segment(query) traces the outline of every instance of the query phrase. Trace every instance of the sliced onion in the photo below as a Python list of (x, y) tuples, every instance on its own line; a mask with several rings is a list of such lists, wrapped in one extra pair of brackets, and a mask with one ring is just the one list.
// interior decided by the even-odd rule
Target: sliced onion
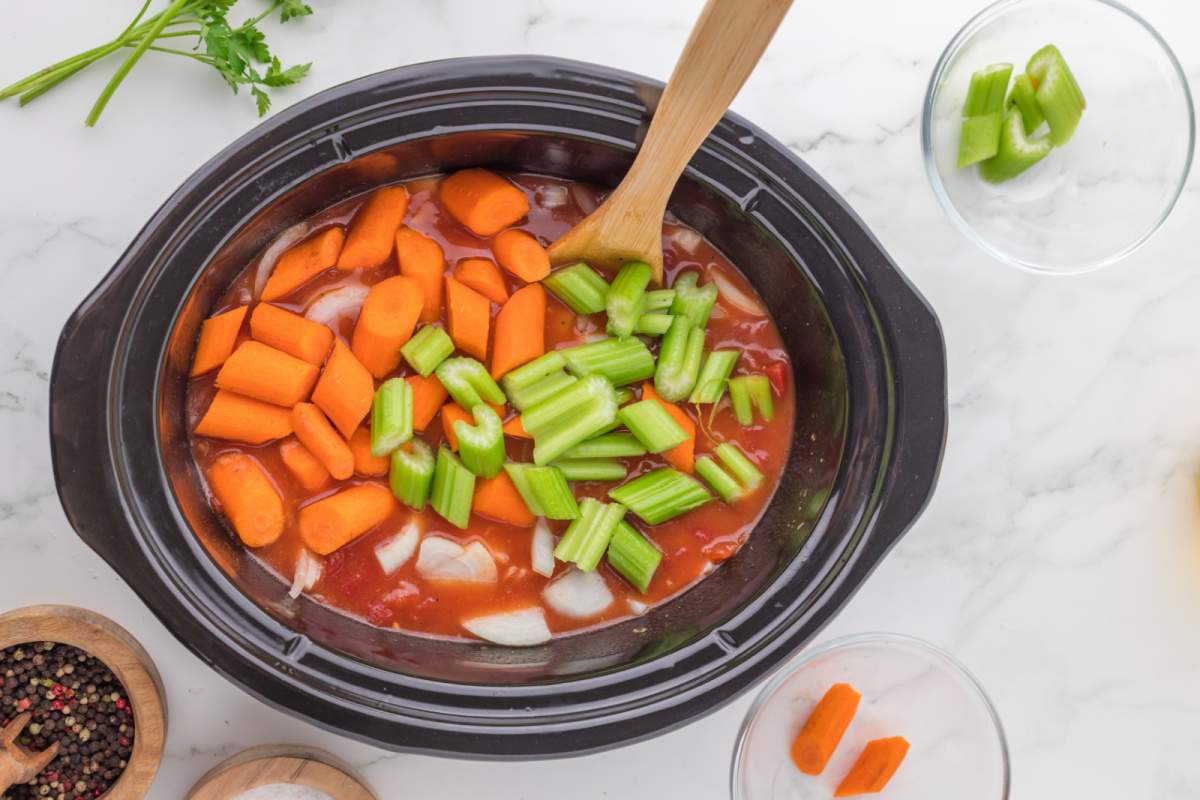
[(550, 209), (558, 208), (567, 205), (570, 201), (569, 191), (567, 187), (559, 184), (550, 184), (539, 189), (536, 195), (536, 200), (538, 205), (543, 208)]
[(545, 621), (543, 608), (531, 607), (523, 609), (464, 620), (462, 624), (465, 629), (482, 639), (496, 644), (508, 646), (530, 646), (544, 643), (552, 637)]
[(411, 522), (403, 527), (401, 531), (376, 547), (374, 553), (385, 575), (391, 575), (406, 563), (416, 551), (420, 538), (420, 528), (415, 522)]
[(547, 586), (542, 595), (547, 605), (562, 615), (578, 619), (593, 617), (608, 608), (612, 603), (614, 598), (603, 577), (597, 572), (586, 572), (573, 568)]
[(673, 228), (667, 236), (668, 240), (680, 250), (686, 253), (694, 253), (703, 241), (702, 235), (693, 229), (683, 226), (678, 226)]
[(743, 312), (758, 317), (762, 317), (768, 315), (759, 300), (736, 286), (725, 276), (719, 271), (713, 270), (710, 274), (710, 279), (717, 285), (720, 299), (728, 303)]
[(311, 590), (320, 577), (322, 569), (321, 562), (306, 549), (303, 549), (298, 558), (292, 583), (288, 593), (289, 598), (295, 599), (304, 591)]
[(423, 578), (433, 581), (468, 582), (473, 583), (495, 583), (498, 579), (496, 565), (489, 551), (482, 543), (475, 541), (464, 547), (453, 541), (440, 536), (429, 536), (421, 542), (416, 568)]
[(339, 322), (343, 319), (352, 319), (356, 318), (369, 291), (368, 287), (358, 284), (347, 284), (322, 294), (308, 305), (304, 315), (307, 319), (326, 325), (338, 333)]
[(593, 190), (578, 183), (574, 183), (570, 185), (569, 190), (576, 204), (585, 215), (590, 214), (601, 204)]
[(627, 604), (630, 611), (634, 614), (639, 616), (643, 614), (648, 610), (648, 606), (640, 601), (633, 599), (627, 599)]
[(538, 518), (532, 537), (531, 565), (534, 572), (545, 577), (550, 577), (554, 574), (555, 562), (553, 552), (556, 544), (555, 539), (545, 519)]
[(255, 274), (253, 293), (254, 300), (261, 297), (266, 284), (273, 271), (280, 256), (288, 249), (305, 238), (311, 230), (311, 224), (307, 221), (303, 221), (286, 229), (271, 242), (261, 256)]

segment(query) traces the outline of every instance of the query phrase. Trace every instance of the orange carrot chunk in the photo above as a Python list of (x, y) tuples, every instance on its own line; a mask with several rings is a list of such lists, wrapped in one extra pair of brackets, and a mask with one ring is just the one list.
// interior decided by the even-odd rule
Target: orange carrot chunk
[(301, 487), (309, 491), (315, 491), (321, 489), (330, 479), (330, 474), (321, 462), (305, 446), (295, 439), (289, 439), (280, 443), (279, 450), (281, 459), (285, 466), (294, 477)]
[(337, 431), (317, 406), (310, 403), (300, 403), (292, 408), (292, 423), (295, 434), (300, 443), (312, 453), (335, 479), (342, 480), (350, 477), (354, 470), (354, 456), (347, 442)]
[(502, 471), (493, 478), (477, 480), (472, 510), (478, 513), (496, 520), (523, 527), (532, 525), (535, 519), (520, 495), (511, 479), (506, 472)]
[(902, 737), (891, 737), (870, 741), (834, 793), (834, 797), (848, 797), (876, 793), (884, 789), (906, 756), (909, 749), (909, 742)]
[(683, 409), (676, 405), (662, 399), (655, 391), (651, 382), (647, 381), (643, 387), (642, 399), (653, 399), (660, 403), (668, 413), (684, 430), (688, 436), (687, 440), (673, 448), (662, 453), (662, 457), (670, 464), (680, 470), (689, 473), (694, 472), (694, 458), (696, 439), (696, 425)]
[(233, 352), (248, 306), (242, 306), (208, 318), (202, 323), (190, 373), (192, 377), (205, 373), (222, 365)]
[(524, 193), (517, 187), (499, 175), (483, 169), (473, 168), (459, 171), (445, 179), (440, 186), (440, 200), (454, 218), (479, 237), (489, 237), (522, 219), (529, 212), (529, 203)]
[(502, 429), (505, 435), (517, 438), (530, 439), (534, 438), (525, 430), (521, 422), (519, 413), (503, 425)]
[(345, 439), (349, 439), (370, 410), (374, 394), (374, 382), (370, 373), (340, 340), (335, 340), (334, 346), (312, 394), (312, 402), (325, 413)]
[(497, 380), (511, 370), (545, 354), (546, 293), (541, 284), (534, 283), (526, 286), (515, 292), (497, 315), (491, 365), (491, 375)]
[(459, 261), (454, 267), (453, 274), (455, 279), (478, 292), (494, 302), (503, 304), (509, 297), (502, 275), (494, 262), (485, 258), (467, 258)]
[(351, 344), (352, 352), (374, 377), (381, 379), (398, 367), (402, 358), (400, 349), (410, 338), (424, 304), (419, 283), (410, 277), (394, 276), (372, 286), (364, 301), (354, 329)]
[(813, 709), (791, 747), (792, 759), (800, 771), (810, 775), (820, 775), (837, 747), (855, 715), (861, 695), (848, 684), (840, 683), (831, 686)]
[(459, 349), (481, 361), (486, 361), (491, 317), (490, 301), (482, 295), (451, 277), (447, 276), (445, 280), (448, 311), (449, 332), (455, 344)]
[(396, 233), (395, 242), (400, 274), (418, 281), (422, 291), (423, 305), (420, 320), (426, 324), (440, 320), (442, 309), (443, 281), (445, 267), (445, 258), (441, 246), (435, 241), (407, 227), (403, 227)]
[(323, 363), (330, 349), (334, 337), (333, 332), (328, 326), (312, 321), (277, 306), (266, 303), (259, 303), (250, 317), (251, 334), (254, 339), (302, 360), (319, 366)]
[(320, 555), (327, 555), (341, 548), (385, 520), (395, 507), (396, 502), (391, 492), (379, 484), (369, 483), (350, 487), (302, 508), (298, 516), (300, 537), (308, 548)]
[(371, 454), (371, 435), (369, 429), (365, 427), (359, 427), (350, 439), (349, 444), (354, 460), (354, 470), (357, 474), (374, 477), (384, 476), (388, 473), (390, 461), (388, 457), (376, 457)]
[(445, 403), (448, 393), (439, 380), (433, 375), (426, 377), (418, 375), (412, 375), (405, 378), (413, 390), (413, 426), (416, 431), (423, 432), (434, 418)]
[(292, 431), (291, 415), (288, 409), (225, 390), (218, 390), (205, 413), (193, 431), (196, 435), (251, 444), (258, 444), (288, 436)]
[(551, 265), (547, 251), (533, 236), (522, 230), (508, 229), (494, 238), (492, 245), (493, 252), (501, 266), (526, 282), (538, 282), (549, 274)]
[(277, 540), (283, 531), (285, 520), (283, 501), (262, 467), (254, 457), (240, 453), (227, 453), (218, 457), (208, 470), (209, 484), (224, 514), (229, 520), (238, 536), (247, 547), (256, 548), (268, 545)]
[(345, 270), (374, 267), (384, 262), (391, 254), (395, 241), (395, 235), (407, 211), (409, 196), (404, 186), (386, 186), (375, 190), (360, 207), (352, 220), (345, 244), (337, 261), (338, 269)]
[(268, 302), (276, 300), (288, 294), (320, 273), (335, 266), (344, 242), (345, 234), (342, 228), (334, 226), (326, 229), (288, 249), (279, 258), (263, 290), (261, 300)]
[(215, 386), (261, 400), (288, 407), (307, 399), (319, 374), (318, 367), (260, 342), (249, 340), (242, 343), (225, 362), (216, 376)]

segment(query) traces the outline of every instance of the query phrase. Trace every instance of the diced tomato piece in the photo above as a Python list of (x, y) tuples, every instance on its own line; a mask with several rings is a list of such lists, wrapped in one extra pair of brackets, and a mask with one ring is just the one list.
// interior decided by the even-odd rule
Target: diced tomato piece
[(783, 395), (787, 382), (787, 366), (785, 362), (781, 361), (775, 361), (763, 370), (770, 382), (775, 393), (781, 396)]

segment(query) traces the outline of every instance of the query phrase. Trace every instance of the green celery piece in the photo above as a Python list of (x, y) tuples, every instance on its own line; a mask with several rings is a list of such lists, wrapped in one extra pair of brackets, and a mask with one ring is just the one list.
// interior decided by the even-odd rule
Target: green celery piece
[(1047, 45), (1032, 57), (1027, 67), (1027, 73), (1037, 82), (1036, 95), (1037, 104), (1050, 129), (1049, 140), (1056, 146), (1063, 146), (1073, 135), (1086, 107), (1086, 100), (1074, 76), (1062, 55), (1054, 45)]
[(505, 374), (501, 381), (506, 391), (525, 389), (535, 384), (544, 378), (562, 371), (566, 366), (566, 362), (560, 351), (551, 351)]
[(1058, 48), (1052, 44), (1048, 44), (1036, 52), (1029, 60), (1026, 67), (1026, 73), (1036, 80), (1040, 86), (1046, 77), (1052, 66), (1056, 64), (1064, 70), (1069, 79), (1069, 84), (1077, 95), (1079, 105), (1086, 110), (1087, 103), (1078, 82)]
[(606, 298), (610, 286), (602, 276), (586, 263), (578, 262), (555, 271), (542, 280), (543, 285), (577, 314), (582, 315), (590, 315), (605, 310)]
[(587, 572), (595, 570), (608, 547), (615, 529), (626, 513), (625, 507), (618, 503), (602, 503), (594, 498), (586, 497), (580, 501), (580, 517), (571, 523), (556, 546), (554, 554), (557, 559), (569, 563), (573, 563), (581, 570)]
[(534, 444), (533, 457), (536, 464), (543, 465), (558, 459), (568, 450), (583, 441), (605, 431), (616, 421), (618, 408), (614, 391), (608, 398), (598, 398), (590, 403), (575, 416), (561, 426), (534, 435)]
[(557, 395), (527, 409), (521, 415), (522, 427), (532, 436), (563, 425), (598, 398), (611, 398), (615, 405), (615, 392), (609, 382), (602, 377), (593, 375), (582, 378)]
[(686, 398), (695, 386), (701, 367), (705, 337), (705, 331), (693, 325), (685, 315), (675, 316), (662, 341), (654, 377), (655, 392), (667, 402), (679, 402)]
[(428, 377), (455, 349), (453, 341), (443, 329), (430, 325), (425, 325), (401, 347), (401, 352), (407, 363), (423, 377)]
[(509, 462), (503, 466), (530, 511), (536, 516), (557, 520), (574, 519), (579, 516), (579, 508), (563, 473), (556, 466), (538, 466), (531, 464)]
[(507, 390), (509, 400), (518, 411), (524, 411), (549, 399), (558, 395), (576, 383), (578, 379), (561, 371), (544, 378), (529, 386), (518, 389), (512, 388)]
[(669, 312), (674, 300), (676, 293), (674, 289), (660, 289), (646, 292), (646, 307), (645, 309), (647, 313), (660, 312)]
[(694, 464), (695, 471), (722, 499), (726, 504), (731, 504), (740, 499), (744, 492), (740, 484), (709, 456), (704, 456), (697, 459)]
[[(1037, 100), (1030, 76), (1023, 73), (1014, 78), (1013, 85), (1006, 103), (1006, 108), (1016, 107), (1021, 111), (1024, 128), (1026, 135), (1032, 135), (1045, 120)], [(997, 146), (999, 136), (997, 130)]]
[(654, 337), (662, 336), (670, 327), (673, 318), (669, 313), (655, 312), (643, 314), (636, 322), (634, 331), (636, 334)]
[(618, 405), (625, 405), (634, 399), (635, 395), (632, 389), (627, 387), (623, 387), (616, 390), (617, 401)]
[(461, 529), (468, 527), (473, 499), (476, 477), (458, 458), (445, 447), (440, 447), (438, 453), (433, 476), (430, 499), (433, 510), (453, 525)]
[(995, 156), (998, 151), (1004, 112), (999, 111), (963, 118), (962, 122), (957, 163), (957, 167), (961, 169)]
[(642, 381), (652, 376), (655, 370), (654, 357), (644, 343), (635, 337), (626, 339), (608, 338), (556, 351), (566, 360), (568, 370), (577, 376), (600, 375), (606, 378), (616, 387)]
[(1014, 107), (1010, 109), (1002, 127), (1000, 147), (996, 156), (980, 163), (980, 175), (989, 182), (998, 183), (1015, 177), (1047, 156), (1051, 151), (1053, 146), (1049, 136), (1031, 140), (1026, 136), (1020, 110)]
[(576, 459), (563, 458), (553, 462), (551, 466), (557, 467), (568, 481), (621, 481), (627, 477), (627, 469), (623, 463), (617, 460), (600, 458)]
[(710, 282), (702, 287), (698, 286), (699, 272), (689, 271), (677, 276), (672, 287), (676, 294), (670, 309), (670, 314), (686, 316), (695, 328), (705, 329), (718, 296), (717, 284)]
[(644, 536), (626, 521), (622, 520), (615, 530), (610, 541), (607, 553), (607, 561), (620, 575), (643, 594), (647, 591), (653, 576), (662, 560), (662, 553)]
[(609, 288), (606, 298), (607, 329), (608, 334), (623, 339), (632, 336), (638, 319), (644, 312), (646, 302), (645, 293), (653, 274), (649, 264), (641, 261), (630, 261), (623, 265)]
[(724, 395), (727, 383), (739, 357), (739, 352), (735, 350), (716, 350), (708, 352), (688, 401), (694, 404), (717, 404)]
[(373, 398), (370, 428), (371, 440), (371, 454), (376, 457), (385, 457), (411, 439), (413, 434), (413, 394), (411, 385), (403, 378), (392, 378), (380, 385)]
[(472, 408), (475, 425), (471, 426), (465, 420), (456, 420), (453, 425), (453, 430), (458, 443), (459, 456), (463, 464), (473, 473), (484, 478), (494, 478), (503, 468), (505, 457), (505, 446), (501, 421), (495, 410), (486, 404), (480, 403)]
[(1009, 63), (997, 63), (988, 66), (972, 74), (967, 94), (962, 111), (962, 116), (966, 118), (998, 112), (1003, 110), (1009, 80), (1013, 70), (1013, 65)]
[(688, 440), (688, 434), (675, 420), (662, 404), (655, 400), (649, 399), (633, 403), (620, 409), (617, 417), (634, 435), (650, 453), (660, 453), (671, 449)]
[(725, 466), (737, 479), (745, 489), (752, 490), (760, 486), (765, 479), (763, 474), (735, 444), (728, 442), (717, 445), (716, 452), (717, 456)]
[(756, 408), (764, 422), (770, 423), (774, 417), (773, 393), (769, 379), (765, 376), (756, 374), (736, 377), (729, 380), (728, 387), (735, 417), (744, 428), (754, 423), (754, 411)]
[(611, 458), (636, 457), (645, 455), (647, 450), (632, 433), (607, 433), (584, 441), (572, 448), (564, 454), (564, 458)]
[(712, 500), (710, 493), (695, 479), (672, 468), (665, 467), (642, 475), (609, 491), (608, 496), (615, 501), (622, 504), (648, 524), (656, 525), (699, 507)]
[(389, 471), (389, 484), (394, 495), (402, 502), (415, 510), (422, 510), (427, 502), (435, 470), (435, 463), (432, 449), (422, 440), (416, 439), (411, 442), (408, 449), (402, 447), (392, 452)]
[(464, 409), (470, 409), (483, 403), (502, 404), (506, 403), (506, 398), (503, 392), (492, 378), (483, 364), (473, 358), (465, 357), (444, 360), (436, 369), (437, 378), (457, 404)]

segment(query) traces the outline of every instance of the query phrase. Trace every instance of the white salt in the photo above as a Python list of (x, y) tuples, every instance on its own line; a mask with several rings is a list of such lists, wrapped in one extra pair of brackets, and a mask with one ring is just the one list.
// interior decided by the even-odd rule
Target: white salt
[(278, 783), (260, 786), (238, 795), (233, 800), (336, 800), (323, 792), (303, 785)]

